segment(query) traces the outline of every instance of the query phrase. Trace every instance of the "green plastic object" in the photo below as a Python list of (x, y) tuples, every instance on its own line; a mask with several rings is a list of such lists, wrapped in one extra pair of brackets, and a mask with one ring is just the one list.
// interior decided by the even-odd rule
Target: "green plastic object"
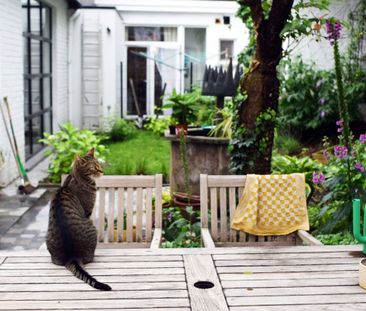
[(353, 202), (353, 233), (355, 238), (361, 243), (363, 243), (363, 253), (366, 254), (366, 204), (365, 204), (363, 212), (364, 217), (363, 224), (363, 235), (361, 235), (361, 203), (359, 199), (354, 199)]

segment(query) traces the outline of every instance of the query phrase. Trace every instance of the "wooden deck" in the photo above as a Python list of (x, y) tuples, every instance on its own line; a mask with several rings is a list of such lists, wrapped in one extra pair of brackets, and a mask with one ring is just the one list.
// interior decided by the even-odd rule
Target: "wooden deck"
[[(366, 310), (366, 291), (358, 286), (358, 263), (361, 257), (360, 246), (291, 246), (274, 248), (263, 247), (196, 249), (98, 249), (95, 262), (86, 266), (86, 270), (96, 277), (99, 281), (108, 283), (114, 289), (109, 292), (97, 291), (73, 276), (64, 268), (53, 265), (47, 252), (43, 251), (21, 252), (10, 252), (0, 251), (0, 310), (113, 310), (136, 311), (140, 310), (159, 311), (185, 311), (192, 310), (203, 311), (294, 310), (333, 310)], [(209, 289), (199, 289), (193, 286), (196, 281), (211, 281), (215, 287)]]

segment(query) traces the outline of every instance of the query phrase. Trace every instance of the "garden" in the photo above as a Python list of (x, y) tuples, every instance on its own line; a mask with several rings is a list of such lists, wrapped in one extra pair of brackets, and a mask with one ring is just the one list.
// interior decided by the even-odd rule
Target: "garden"
[[(303, 0), (291, 9), (292, 16), (279, 31), (281, 42), (297, 42), (304, 36), (328, 42), (327, 48), (332, 52), (332, 69), (319, 69), (315, 63), (310, 63), (292, 55), (293, 43), (285, 50), (280, 49), (277, 62), (273, 68), (252, 69), (262, 66), (259, 59), (263, 42), (259, 42), (253, 31), (249, 47), (238, 57), (244, 69), (244, 75), (234, 97), (225, 97), (224, 107), (217, 107), (216, 97), (203, 95), (200, 86), (182, 95), (174, 91), (164, 98), (165, 105), (156, 110), (156, 115), (145, 118), (143, 128), (138, 128), (135, 122), (116, 117), (105, 120), (98, 131), (76, 128), (70, 123), (60, 124), (60, 130), (54, 134), (46, 133), (41, 141), (49, 147), (45, 153), (51, 157), (48, 181), (59, 183), (62, 175), (69, 172), (75, 154), (83, 154), (92, 147), (96, 147), (96, 155), (103, 164), (106, 175), (149, 175), (161, 173), (166, 187), (163, 197), (163, 247), (197, 247), (201, 245), (199, 212), (188, 201), (184, 211), (174, 203), (174, 194), (169, 192), (170, 144), (164, 136), (173, 125), (177, 129), (171, 133), (178, 136), (184, 170), (185, 192), (190, 195), (188, 176), (190, 168), (187, 164), (185, 138), (199, 128), (209, 136), (229, 139), (230, 169), (231, 174), (263, 173), (284, 174), (298, 172), (306, 174), (307, 202), (311, 234), (325, 244), (356, 244), (352, 231), (352, 200), (358, 198), (365, 200), (366, 178), (366, 117), (362, 112), (366, 104), (366, 69), (364, 45), (365, 40), (366, 10), (365, 4), (362, 0), (344, 21), (329, 17), (301, 16)], [(258, 21), (250, 5), (245, 5), (248, 1), (239, 1), (241, 8), (239, 14), (250, 30)], [(252, 80), (266, 84), (269, 89), (278, 89), (277, 95), (267, 102), (268, 94), (254, 95)], [(310, 1), (313, 7), (324, 10), (328, 9), (328, 1)], [(346, 47), (340, 51), (340, 42), (346, 42)], [(253, 75), (262, 75), (267, 70), (266, 77)], [(273, 76), (268, 80), (268, 71)], [(166, 115), (169, 108), (172, 115)]]

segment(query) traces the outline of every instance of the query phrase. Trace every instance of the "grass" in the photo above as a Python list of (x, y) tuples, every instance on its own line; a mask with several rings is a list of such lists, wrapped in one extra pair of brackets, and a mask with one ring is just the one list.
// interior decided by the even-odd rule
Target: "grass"
[(104, 168), (104, 175), (133, 175), (140, 174), (149, 175), (159, 173), (163, 174), (164, 181), (167, 181), (169, 173), (170, 153), (170, 145), (167, 140), (151, 132), (140, 130), (136, 137), (122, 142), (112, 142), (106, 144), (110, 151), (106, 160), (107, 163)]

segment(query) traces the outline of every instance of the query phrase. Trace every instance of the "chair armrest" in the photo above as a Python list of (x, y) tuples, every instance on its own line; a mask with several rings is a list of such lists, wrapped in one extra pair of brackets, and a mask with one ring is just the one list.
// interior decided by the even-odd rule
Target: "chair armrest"
[(318, 240), (317, 239), (307, 232), (303, 230), (298, 230), (297, 233), (298, 237), (302, 240), (305, 245), (323, 245), (323, 243)]
[(214, 248), (216, 247), (208, 229), (209, 228), (201, 228), (201, 236), (203, 243), (203, 244), (205, 248)]
[(160, 228), (155, 228), (154, 231), (153, 237), (150, 245), (150, 249), (159, 249), (162, 237), (162, 229)]

